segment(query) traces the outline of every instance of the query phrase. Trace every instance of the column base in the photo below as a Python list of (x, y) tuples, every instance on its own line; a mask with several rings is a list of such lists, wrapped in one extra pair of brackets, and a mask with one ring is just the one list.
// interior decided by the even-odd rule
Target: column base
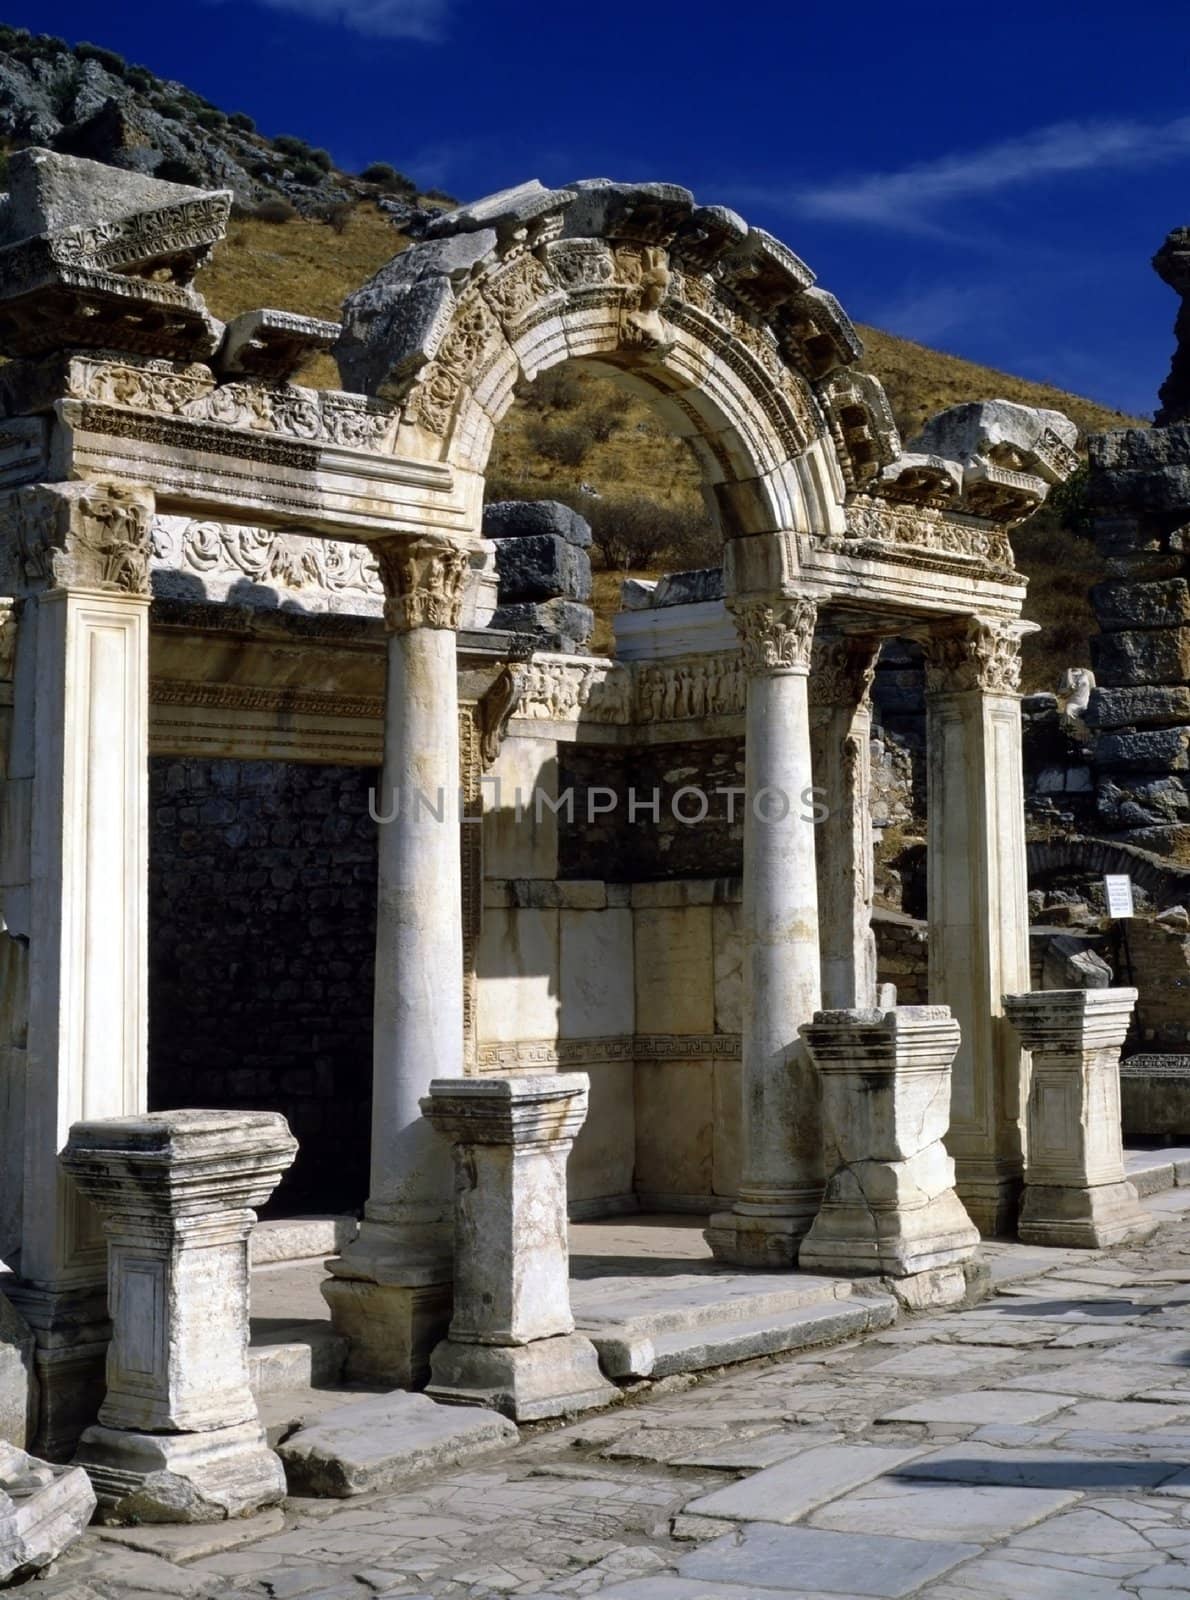
[(153, 1434), (119, 1431), (96, 1425), (83, 1433), (75, 1459), (86, 1470), (99, 1502), (99, 1520), (110, 1525), (152, 1523), (210, 1524), (248, 1516), (281, 1502), (287, 1490), (280, 1458), (267, 1447), (265, 1432), (257, 1421), (201, 1433)]
[(334, 1275), (319, 1286), (329, 1308), (334, 1331), (349, 1341), (345, 1375), (351, 1381), (394, 1388), (423, 1388), (430, 1374), (430, 1355), (446, 1333), (452, 1316), (453, 1294), (451, 1281), (417, 1285), (382, 1284), (364, 1279)]
[(523, 1346), (502, 1347), (443, 1340), (432, 1354), (432, 1378), (426, 1393), (441, 1402), (485, 1405), (520, 1423), (606, 1406), (618, 1397), (620, 1391), (603, 1377), (594, 1345), (582, 1335), (572, 1334), (540, 1339)]
[(1080, 1188), (1026, 1184), (1019, 1231), (1021, 1241), (1041, 1245), (1080, 1248), (1102, 1248), (1124, 1242), (1139, 1242), (1151, 1235), (1158, 1226), (1157, 1220), (1141, 1208), (1135, 1187), (1129, 1181)]
[(973, 1256), (981, 1237), (952, 1189), (918, 1208), (879, 1208), (861, 1203), (825, 1203), (802, 1244), (798, 1263), (803, 1270), (831, 1273), (872, 1273), (899, 1279), (954, 1266)]
[(819, 1195), (787, 1206), (768, 1206), (740, 1201), (729, 1211), (712, 1214), (704, 1235), (715, 1259), (727, 1264), (766, 1269), (794, 1268), (797, 1264), (800, 1244), (808, 1232), (818, 1211)]
[(955, 1156), (955, 1189), (970, 1219), (982, 1238), (1016, 1238), (1023, 1183), (1020, 1167), (991, 1172), (983, 1163), (967, 1164), (961, 1156)]
[(106, 1357), (112, 1334), (104, 1285), (56, 1290), (18, 1281), (5, 1289), (6, 1297), (32, 1330), (35, 1342), (30, 1383), (35, 1388), (36, 1422), (29, 1450), (50, 1463), (69, 1462), (84, 1430), (95, 1422), (106, 1393)]

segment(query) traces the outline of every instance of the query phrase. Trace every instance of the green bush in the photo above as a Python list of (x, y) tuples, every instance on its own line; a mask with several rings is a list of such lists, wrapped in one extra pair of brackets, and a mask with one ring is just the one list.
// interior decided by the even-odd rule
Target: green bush
[(186, 117), (185, 107), (178, 100), (166, 98), (157, 102), (155, 108), (159, 115), (168, 120), (184, 121)]
[(340, 201), (329, 203), (318, 208), (315, 214), (318, 220), (325, 222), (338, 234), (342, 234), (346, 231), (355, 209), (354, 201)]
[(583, 420), (559, 426), (536, 419), (527, 425), (525, 432), (526, 442), (534, 453), (558, 464), (573, 467), (580, 467), (594, 442), (594, 435)]
[(226, 125), (228, 121), (227, 115), (216, 109), (202, 109), (196, 115), (195, 120), (200, 127), (210, 130), (220, 128)]
[(154, 89), (157, 83), (155, 75), (148, 69), (142, 66), (136, 65), (127, 68), (124, 77), (129, 86), (141, 92), (148, 92)]
[(314, 187), (321, 183), (326, 174), (323, 168), (309, 161), (299, 161), (292, 169), (292, 174), (295, 181), (304, 186)]
[(311, 152), (311, 148), (306, 140), (293, 136), (281, 135), (275, 137), (272, 141), (273, 147), (280, 153), (295, 159), (309, 159)]
[(333, 169), (333, 161), (329, 152), (321, 148), (313, 148), (308, 153), (308, 157), (311, 162), (320, 168), (325, 174)]
[(274, 224), (284, 224), (294, 219), (298, 214), (295, 207), (288, 201), (280, 197), (274, 197), (266, 200), (257, 205), (252, 214), (259, 221)]
[(256, 124), (254, 119), (245, 112), (238, 111), (230, 114), (228, 118), (229, 125), (240, 131), (251, 134), (256, 132)]
[(716, 565), (722, 560), (722, 540), (710, 521), (696, 509), (683, 506), (659, 505), (640, 495), (600, 497), (583, 503), (583, 513), (591, 524), (593, 544), (604, 566), (612, 570), (646, 570), (664, 566), (680, 570)]
[(362, 181), (382, 185), (387, 185), (393, 182), (397, 176), (396, 169), (386, 162), (374, 162), (365, 167), (359, 175)]
[(127, 64), (124, 57), (118, 53), (85, 41), (75, 45), (74, 54), (79, 61), (94, 60), (111, 73), (121, 76), (125, 73)]
[(202, 187), (204, 180), (202, 173), (186, 161), (174, 158), (165, 158), (155, 170), (154, 176), (165, 181), (196, 187)]

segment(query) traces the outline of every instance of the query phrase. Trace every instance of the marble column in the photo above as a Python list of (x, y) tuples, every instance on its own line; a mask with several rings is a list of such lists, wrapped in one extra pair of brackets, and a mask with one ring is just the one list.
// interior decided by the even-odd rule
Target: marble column
[(452, 1269), (452, 1191), (449, 1147), (420, 1113), (431, 1080), (463, 1077), (464, 1064), (462, 924), (456, 635), (469, 565), (467, 549), (428, 538), (396, 535), (374, 546), (385, 586), (388, 647), (384, 770), (377, 800), (379, 857), (374, 1025), (374, 1063), (370, 1190), (359, 1238), (328, 1265), (333, 1276), (321, 1285), (337, 1330), (349, 1339), (348, 1375), (356, 1380), (406, 1386), (425, 1381), (429, 1354), (449, 1322)]
[(788, 599), (733, 601), (731, 607), (740, 636), (747, 682), (742, 931), (744, 962), (744, 996), (742, 1038), (742, 1172), (739, 1194), (731, 1210), (711, 1216), (706, 1238), (718, 1260), (753, 1266), (794, 1266), (799, 1242), (816, 1214), (822, 1190), (823, 1162), (818, 1080), (798, 1031), (819, 1010), (821, 977), (807, 681), (817, 606), (805, 596)]
[(83, 1433), (75, 1459), (89, 1473), (105, 1522), (207, 1522), (250, 1515), (285, 1497), (285, 1472), (268, 1445), (249, 1383), (249, 1236), (262, 1206), (298, 1151), (284, 1118), (278, 1113), (183, 1110), (75, 1124), (61, 1157), (62, 1166), (103, 1216), (108, 1245), (107, 1281), (113, 1331), (107, 1358), (107, 1391), (96, 1424)]
[(971, 617), (945, 623), (925, 638), (928, 745), (928, 888), (930, 1001), (950, 1006), (962, 1034), (953, 1074), (951, 1127), (946, 1143), (956, 1162), (958, 1192), (982, 1235), (1014, 1234), (1023, 1171), (1022, 1116), (1027, 1063), (1017, 1037), (1004, 1016), (1002, 995), (1027, 988), (1029, 977), (1027, 888), (1019, 695), (1021, 625)]
[(12, 716), (4, 788), (0, 888), (6, 937), (21, 946), (21, 959), (6, 965), (24, 993), (6, 995), (5, 1010), (23, 1023), (25, 1079), (23, 1137), (16, 1167), (5, 1172), (6, 1257), (18, 1276), (6, 1292), (34, 1331), (41, 1409), (35, 1449), (54, 1460), (66, 1458), (103, 1397), (103, 1362), (109, 1335), (105, 1294), (105, 1249), (98, 1219), (57, 1163), (70, 1126), (78, 1118), (129, 1114), (144, 1109), (147, 1092), (147, 892), (149, 568), (153, 499), (147, 488), (77, 482), (19, 490), (0, 501), (0, 518), (17, 561), (18, 592)]
[(829, 1009), (866, 1008), (877, 1004), (877, 947), (871, 924), (874, 890), (874, 847), (871, 808), (871, 691), (879, 642), (870, 638), (820, 634), (815, 640), (809, 683), (812, 761), (816, 801), (822, 810), (815, 841), (822, 976), (822, 1006)]
[(489, 1405), (517, 1421), (537, 1420), (608, 1403), (617, 1393), (602, 1375), (593, 1343), (575, 1332), (570, 1303), (566, 1165), (574, 1140), (587, 1115), (588, 1076), (572, 1073), (435, 1082), (424, 1104), (425, 1116), (453, 1146), (455, 1174), (455, 1263), (454, 1312), (448, 1336), (433, 1352), (429, 1394), (447, 1401)]
[(945, 1006), (904, 1006), (885, 1012), (875, 1009), (823, 1010), (802, 1032), (822, 1079), (828, 1174), (823, 1205), (801, 1247), (800, 1265), (812, 1271), (881, 1274), (901, 1279), (922, 1274), (936, 1275), (931, 1301), (936, 1304), (940, 1269), (954, 1269), (952, 1297), (961, 1300), (966, 1290), (961, 1264), (973, 1256), (980, 1238), (954, 1190), (954, 1164), (942, 1142), (949, 1122), (951, 1065), (959, 1044), (959, 1029)]
[(1025, 1242), (1062, 1247), (1100, 1248), (1148, 1236), (1157, 1224), (1140, 1206), (1134, 1186), (1125, 1178), (1118, 1064), (1138, 993), (1134, 988), (1029, 992), (1004, 996), (1006, 1011), (1032, 1061), (1026, 1124), (1027, 1157), (1019, 1236)]

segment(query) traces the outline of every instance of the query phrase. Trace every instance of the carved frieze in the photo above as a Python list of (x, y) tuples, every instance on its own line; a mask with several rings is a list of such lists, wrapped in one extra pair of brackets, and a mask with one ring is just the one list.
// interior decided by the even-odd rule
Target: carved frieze
[(436, 356), (422, 371), (406, 402), (405, 415), (411, 421), (440, 436), (447, 434), (459, 394), (465, 385), (473, 384), (486, 368), (488, 360), (501, 337), (499, 325), (492, 310), (479, 292), (472, 290), (458, 301), (449, 330), (438, 348)]
[(509, 669), (515, 681), (516, 704), (513, 715), (531, 720), (558, 721), (586, 720), (626, 725), (632, 718), (632, 680), (628, 669), (615, 667), (610, 661), (598, 658), (587, 660), (565, 656), (552, 657), (542, 654), (525, 663), (518, 663)]
[(394, 536), (372, 545), (385, 591), (384, 619), (389, 631), (403, 632), (422, 627), (456, 630), (459, 625), (464, 591), (470, 568), (470, 554), (464, 547), (414, 536)]
[(939, 694), (978, 690), (994, 694), (1015, 694), (1019, 692), (1021, 676), (1019, 629), (1006, 622), (969, 618), (957, 625), (933, 631), (924, 636), (926, 689), (928, 693)]
[(25, 582), (35, 587), (113, 591), (130, 595), (148, 595), (151, 551), (152, 497), (148, 490), (126, 485), (91, 483), (35, 487), (16, 491), (8, 498), (8, 509), (14, 521), (17, 548)]
[(779, 672), (809, 673), (817, 612), (817, 602), (804, 596), (771, 600), (735, 600), (727, 602), (740, 637), (744, 668), (749, 677)]
[(158, 516), (153, 527), (153, 563), (155, 568), (199, 578), (208, 597), (220, 598), (243, 581), (292, 594), (295, 598), (342, 597), (359, 602), (358, 609), (379, 613), (385, 596), (375, 556), (367, 545), (183, 517)]
[(746, 679), (739, 657), (734, 654), (707, 654), (673, 662), (643, 664), (637, 668), (636, 703), (637, 720), (654, 723), (743, 713), (746, 701)]
[(897, 505), (882, 499), (857, 497), (846, 506), (846, 534), (822, 537), (820, 544), (845, 554), (876, 557), (897, 552), (916, 560), (919, 554), (954, 570), (963, 570), (963, 563), (981, 569), (980, 573), (1001, 581), (1015, 572), (1011, 542), (1003, 528), (980, 526), (948, 516), (934, 507)]

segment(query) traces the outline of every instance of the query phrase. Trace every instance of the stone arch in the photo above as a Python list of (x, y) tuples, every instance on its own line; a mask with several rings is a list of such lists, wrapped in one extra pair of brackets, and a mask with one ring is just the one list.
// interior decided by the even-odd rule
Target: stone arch
[(725, 535), (838, 532), (847, 493), (868, 486), (898, 454), (901, 442), (877, 380), (853, 370), (862, 348), (847, 315), (791, 250), (725, 208), (697, 206), (689, 191), (665, 184), (622, 185), (593, 179), (556, 192), (533, 182), (433, 220), (424, 240), (390, 262), (347, 301), (338, 356), (345, 383), (400, 405), (397, 452), (483, 475), (496, 427), (520, 388), (562, 361), (579, 362), (648, 398), (673, 431), (690, 443), (701, 465), (708, 501)]
[(1089, 876), (1109, 873), (1128, 875), (1149, 894), (1159, 910), (1190, 902), (1190, 869), (1123, 842), (1076, 837), (1064, 840), (1033, 840), (1027, 844), (1027, 861), (1030, 883), (1066, 873), (1081, 873)]

